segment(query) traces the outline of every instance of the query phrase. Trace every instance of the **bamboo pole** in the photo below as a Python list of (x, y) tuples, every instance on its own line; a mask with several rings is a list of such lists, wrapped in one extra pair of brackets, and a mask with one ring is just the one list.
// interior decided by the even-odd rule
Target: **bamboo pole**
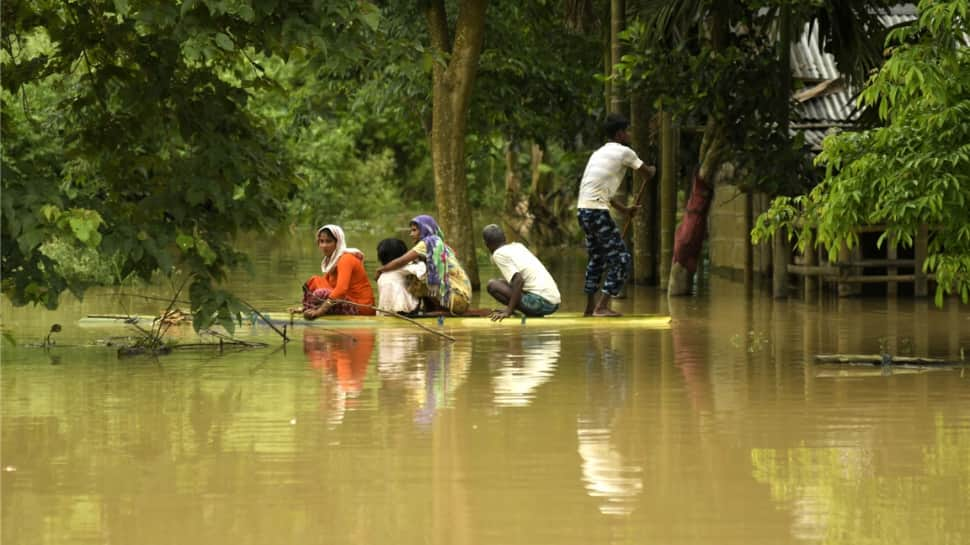
[(676, 177), (675, 150), (678, 143), (671, 113), (664, 110), (661, 114), (661, 159), (660, 200), (660, 230), (661, 234), (660, 247), (660, 286), (668, 286), (673, 256), (673, 249), (676, 224)]
[(753, 194), (749, 191), (744, 193), (744, 230), (743, 245), (744, 268), (743, 273), (744, 289), (746, 294), (750, 294), (753, 290), (754, 266), (753, 261), (754, 251), (750, 236), (753, 226), (753, 217), (754, 211)]
[(455, 338), (451, 336), (435, 330), (424, 325), (411, 318), (401, 315), (395, 312), (391, 311), (372, 305), (363, 304), (341, 299), (331, 299), (329, 300), (339, 304), (346, 304), (358, 307), (371, 309), (389, 316), (404, 320), (426, 331), (446, 339), (455, 343)]

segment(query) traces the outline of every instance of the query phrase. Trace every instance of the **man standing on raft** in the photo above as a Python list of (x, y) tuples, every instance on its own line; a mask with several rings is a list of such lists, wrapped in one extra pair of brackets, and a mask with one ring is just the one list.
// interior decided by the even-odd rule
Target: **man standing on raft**
[[(614, 221), (609, 212), (610, 205), (625, 214), (630, 215), (639, 208), (639, 204), (628, 207), (614, 197), (628, 168), (638, 171), (648, 180), (655, 174), (655, 167), (646, 165), (629, 146), (628, 121), (621, 115), (609, 114), (604, 125), (605, 133), (609, 141), (590, 156), (581, 181), (578, 200), (578, 221), (585, 234), (588, 262), (585, 275), (584, 291), (587, 295), (587, 303), (584, 316), (609, 317), (622, 315), (610, 308), (611, 299), (618, 296), (629, 274), (631, 262), (631, 256)], [(605, 278), (599, 298), (596, 293), (605, 271)]]

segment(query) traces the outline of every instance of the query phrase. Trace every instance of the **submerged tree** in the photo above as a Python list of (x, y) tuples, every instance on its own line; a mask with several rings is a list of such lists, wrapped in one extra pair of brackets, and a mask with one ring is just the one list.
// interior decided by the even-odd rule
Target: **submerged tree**
[(859, 132), (844, 132), (827, 137), (817, 161), (827, 169), (824, 181), (805, 196), (775, 199), (770, 209), (760, 217), (752, 238), (757, 241), (776, 234), (782, 229), (798, 237), (798, 245), (805, 251), (814, 242), (825, 248), (834, 261), (842, 244), (852, 248), (859, 243), (856, 227), (868, 224), (882, 224), (887, 227), (879, 242), (894, 241), (911, 247), (921, 226), (929, 226), (931, 232), (924, 270), (937, 276), (936, 304), (942, 305), (944, 294), (957, 292), (965, 303), (970, 294), (970, 123), (970, 12), (968, 0), (932, 1), (924, 0), (919, 3), (917, 23), (891, 31), (888, 42), (892, 55), (861, 93), (860, 104), (875, 108), (886, 126)]

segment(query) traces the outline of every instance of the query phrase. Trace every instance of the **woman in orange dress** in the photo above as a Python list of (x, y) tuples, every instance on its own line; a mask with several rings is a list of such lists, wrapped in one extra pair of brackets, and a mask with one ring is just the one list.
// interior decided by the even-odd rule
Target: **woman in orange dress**
[(316, 234), (317, 244), (323, 255), (321, 266), (322, 275), (312, 276), (304, 285), (303, 314), (306, 319), (313, 319), (325, 314), (351, 314), (374, 315), (375, 311), (373, 307), (375, 302), (372, 288), (363, 264), (364, 255), (359, 249), (347, 247), (343, 230), (339, 226), (328, 224), (318, 229)]

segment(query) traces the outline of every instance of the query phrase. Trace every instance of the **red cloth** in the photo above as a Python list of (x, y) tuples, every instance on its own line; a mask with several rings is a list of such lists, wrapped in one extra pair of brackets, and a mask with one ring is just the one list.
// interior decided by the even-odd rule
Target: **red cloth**
[(698, 173), (694, 175), (690, 197), (687, 204), (684, 217), (675, 233), (673, 261), (680, 264), (692, 274), (696, 272), (700, 255), (706, 235), (706, 222), (713, 192)]

